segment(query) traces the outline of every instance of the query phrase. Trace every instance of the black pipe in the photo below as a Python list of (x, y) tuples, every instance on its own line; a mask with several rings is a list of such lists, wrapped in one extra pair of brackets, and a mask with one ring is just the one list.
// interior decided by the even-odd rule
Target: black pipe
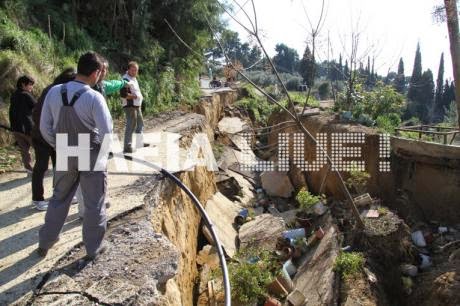
[(188, 187), (184, 185), (182, 181), (173, 174), (165, 169), (153, 163), (131, 156), (126, 156), (119, 153), (113, 154), (118, 157), (122, 157), (135, 162), (146, 165), (158, 171), (170, 179), (186, 193), (192, 201), (198, 210), (201, 216), (204, 220), (206, 225), (211, 233), (212, 238), (215, 244), (219, 258), (223, 276), (224, 287), (225, 297), (225, 306), (231, 306), (231, 291), (230, 284), (226, 262), (222, 247), (219, 239), (214, 229), (214, 225), (207, 214), (203, 206), (198, 199)]

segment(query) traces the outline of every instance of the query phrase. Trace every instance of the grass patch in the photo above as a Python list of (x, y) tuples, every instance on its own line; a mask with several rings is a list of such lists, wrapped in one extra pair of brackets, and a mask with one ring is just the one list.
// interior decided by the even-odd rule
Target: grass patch
[(365, 260), (362, 254), (357, 252), (341, 252), (335, 261), (334, 266), (334, 271), (335, 271), (345, 278), (355, 275), (363, 270)]

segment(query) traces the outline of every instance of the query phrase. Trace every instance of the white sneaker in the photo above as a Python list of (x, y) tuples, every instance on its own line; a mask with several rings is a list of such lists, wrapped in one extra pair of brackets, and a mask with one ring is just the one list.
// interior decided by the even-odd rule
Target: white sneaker
[(75, 195), (72, 199), (71, 204), (77, 204), (78, 202), (78, 200), (76, 196)]
[(46, 211), (48, 207), (48, 201), (32, 201), (32, 204), (36, 207), (34, 208), (40, 211)]

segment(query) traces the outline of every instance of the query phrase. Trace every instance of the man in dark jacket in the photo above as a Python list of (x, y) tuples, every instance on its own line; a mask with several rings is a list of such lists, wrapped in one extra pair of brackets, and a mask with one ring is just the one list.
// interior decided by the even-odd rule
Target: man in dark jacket
[(9, 111), (10, 125), (16, 141), (21, 151), (22, 161), (25, 168), (28, 173), (32, 173), (31, 158), (29, 150), (31, 145), (31, 139), (30, 135), (33, 124), (32, 121), (32, 110), (37, 102), (31, 93), (35, 82), (31, 76), (23, 75), (17, 81), (17, 88), (11, 97)]

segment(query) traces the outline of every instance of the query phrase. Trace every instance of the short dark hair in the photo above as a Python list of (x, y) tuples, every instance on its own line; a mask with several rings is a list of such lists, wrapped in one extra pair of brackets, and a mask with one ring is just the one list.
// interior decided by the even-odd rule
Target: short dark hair
[(32, 77), (27, 75), (24, 75), (18, 78), (16, 86), (17, 86), (17, 89), (21, 90), (23, 85), (26, 86), (30, 84), (34, 85), (35, 81)]
[(77, 67), (77, 73), (86, 76), (90, 76), (94, 71), (99, 70), (102, 68), (102, 62), (100, 56), (95, 52), (90, 51), (82, 55), (79, 59)]
[(75, 69), (72, 67), (70, 67), (65, 69), (54, 79), (53, 84), (54, 85), (63, 84), (71, 81), (75, 79), (76, 73)]

